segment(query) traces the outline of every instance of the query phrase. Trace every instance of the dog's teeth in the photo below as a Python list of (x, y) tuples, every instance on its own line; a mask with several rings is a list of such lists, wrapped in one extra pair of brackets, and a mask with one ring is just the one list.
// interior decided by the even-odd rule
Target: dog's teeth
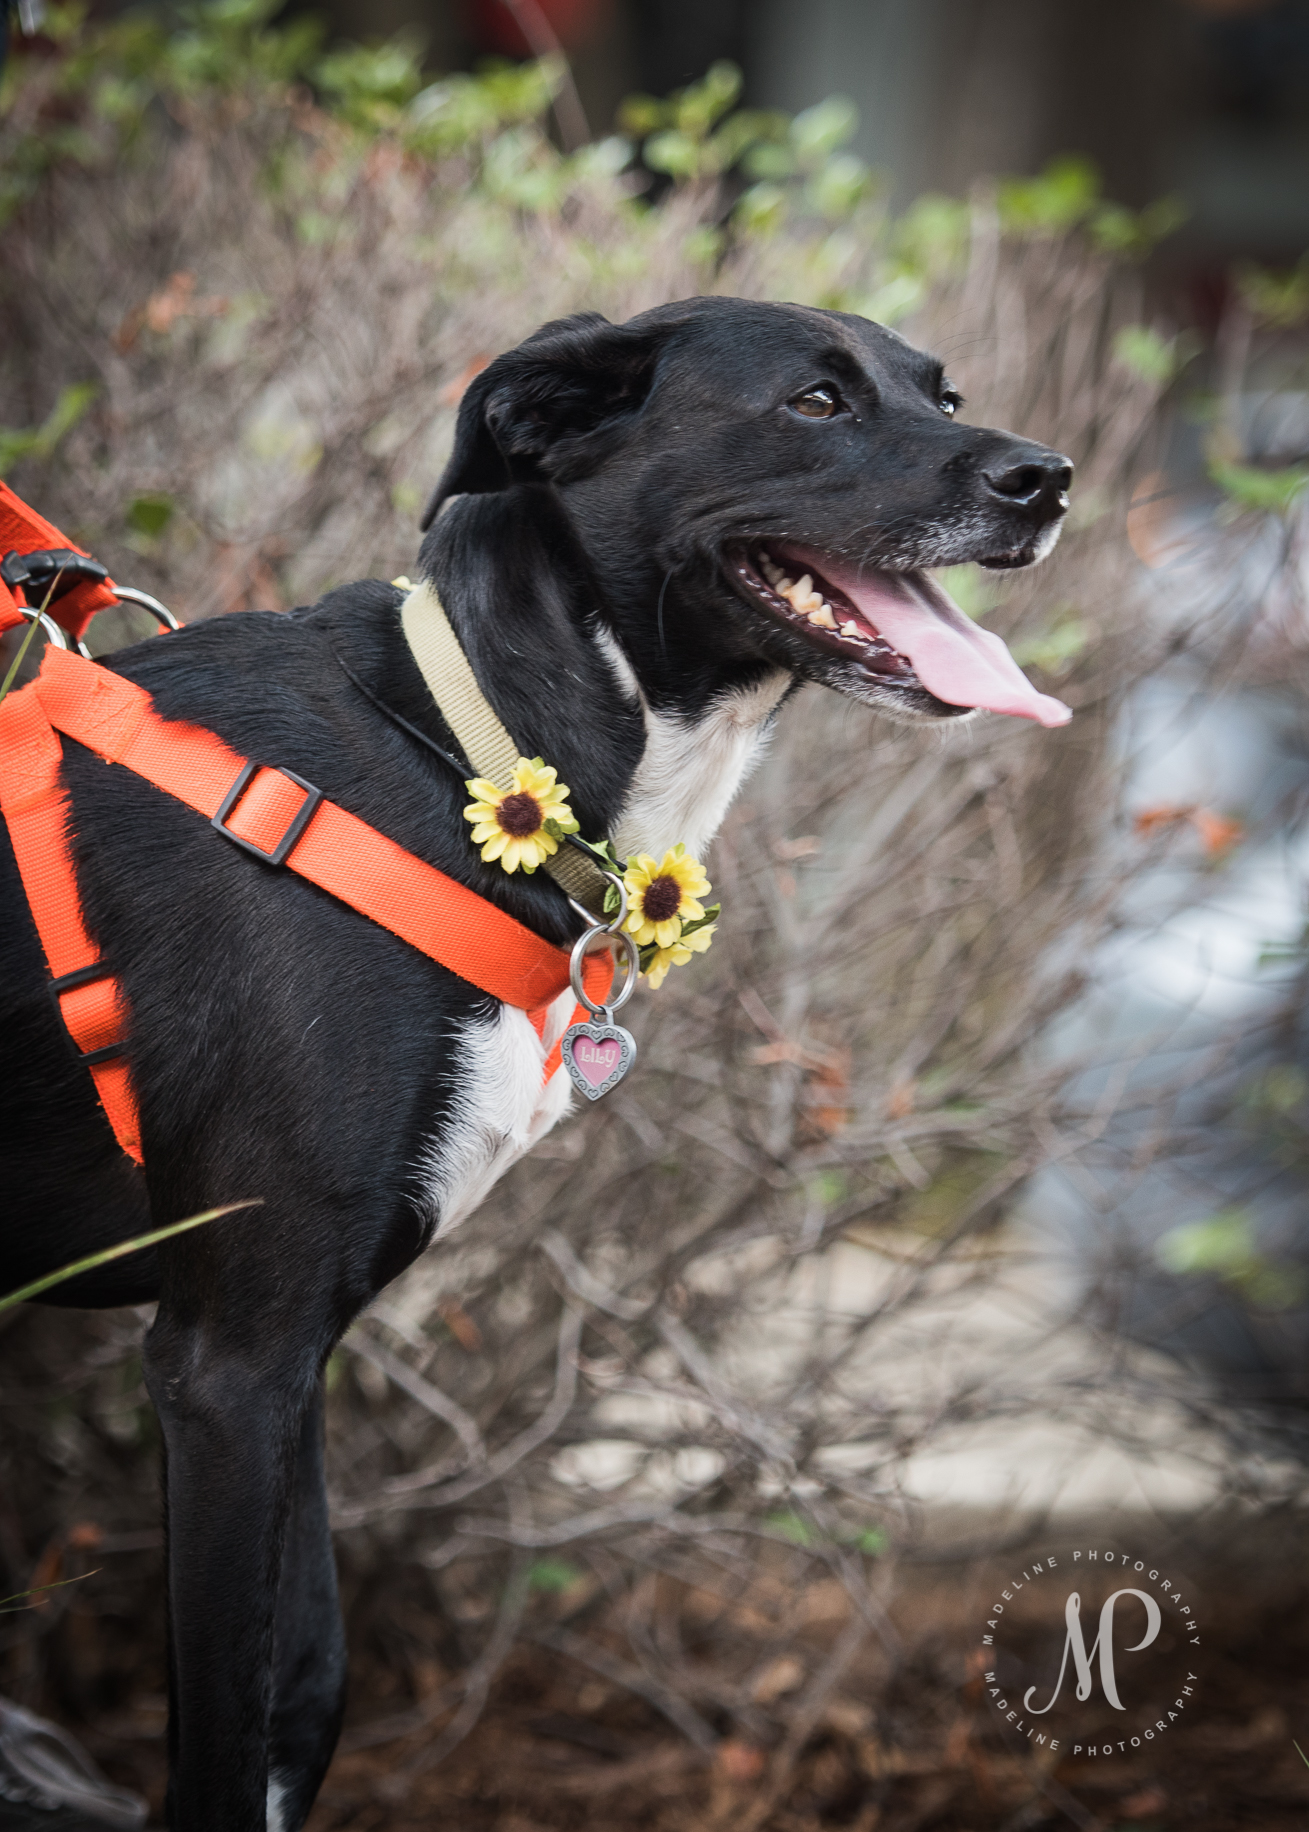
[(858, 626), (854, 620), (847, 620), (841, 623), (840, 628), (842, 634), (848, 637), (855, 636), (859, 634)]
[(779, 595), (789, 598), (795, 587), (794, 583), (786, 574), (780, 573), (777, 585)]
[(835, 630), (837, 626), (835, 618), (829, 606), (824, 601), (818, 609), (809, 612), (809, 621), (813, 624), (823, 628)]
[(805, 573), (796, 584), (795, 591), (797, 598), (807, 598), (813, 591), (813, 582), (812, 575)]

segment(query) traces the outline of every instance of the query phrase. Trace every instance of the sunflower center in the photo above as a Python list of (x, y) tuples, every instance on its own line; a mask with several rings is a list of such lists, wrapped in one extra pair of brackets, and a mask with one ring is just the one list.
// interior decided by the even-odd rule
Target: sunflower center
[(534, 834), (542, 824), (542, 814), (540, 805), (536, 798), (526, 791), (520, 791), (504, 797), (498, 805), (496, 812), (497, 825), (512, 838), (522, 839)]
[(667, 921), (677, 914), (682, 901), (682, 887), (675, 878), (665, 875), (653, 879), (644, 892), (642, 907), (646, 918), (654, 922)]

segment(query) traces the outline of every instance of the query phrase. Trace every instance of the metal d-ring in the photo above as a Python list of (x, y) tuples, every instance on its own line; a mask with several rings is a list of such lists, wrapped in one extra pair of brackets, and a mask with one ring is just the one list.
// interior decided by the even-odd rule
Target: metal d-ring
[(115, 585), (113, 589), (116, 597), (120, 602), (128, 602), (139, 605), (151, 613), (162, 626), (171, 631), (178, 631), (183, 627), (179, 619), (165, 606), (153, 596), (138, 589)]
[(35, 607), (25, 606), (16, 606), (18, 614), (26, 620), (37, 623), (43, 628), (48, 640), (60, 649), (67, 650), (69, 646), (68, 635), (48, 613)]
[[(153, 596), (138, 589), (114, 585), (113, 590), (117, 601), (138, 605), (148, 611), (164, 629), (174, 632), (179, 631), (183, 626), (181, 622), (169, 609)], [(75, 639), (77, 651), (88, 660), (95, 659), (84, 640)]]

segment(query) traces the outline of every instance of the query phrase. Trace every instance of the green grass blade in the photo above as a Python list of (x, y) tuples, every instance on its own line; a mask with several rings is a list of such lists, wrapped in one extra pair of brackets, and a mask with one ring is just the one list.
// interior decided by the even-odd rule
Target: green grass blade
[[(103, 1568), (96, 1568), (91, 1571), (43, 1585), (0, 1599), (0, 1613), (19, 1613), (23, 1609), (39, 1607), (37, 1603), (25, 1603), (22, 1599), (41, 1596), (45, 1592), (83, 1580), (97, 1574)], [(17, 1608), (6, 1607), (17, 1604)]]
[(198, 1214), (128, 1241), (122, 1242), (72, 1263), (0, 1298), (0, 1312), (36, 1297), (53, 1286), (70, 1278), (233, 1212), (262, 1204), (262, 1199), (257, 1198), (229, 1204)]
[[(2, 703), (10, 690), (26, 655), (40, 627), (39, 618), (32, 618), (30, 622), (3, 682), (0, 686), (0, 703)], [(62, 574), (62, 569), (55, 576), (39, 609), (39, 614), (44, 614), (53, 598), (55, 589)]]
[(37, 619), (32, 619), (29, 623), (26, 631), (3, 682), (0, 686), (0, 704), (4, 700), (11, 688), (26, 655), (40, 627)]

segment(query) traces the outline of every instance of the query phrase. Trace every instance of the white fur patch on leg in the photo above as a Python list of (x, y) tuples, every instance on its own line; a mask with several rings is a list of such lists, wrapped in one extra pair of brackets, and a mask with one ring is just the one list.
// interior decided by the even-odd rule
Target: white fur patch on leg
[(267, 1793), (266, 1818), (266, 1832), (287, 1832), (283, 1809), (287, 1798), (288, 1789), (274, 1774), (270, 1776)]

